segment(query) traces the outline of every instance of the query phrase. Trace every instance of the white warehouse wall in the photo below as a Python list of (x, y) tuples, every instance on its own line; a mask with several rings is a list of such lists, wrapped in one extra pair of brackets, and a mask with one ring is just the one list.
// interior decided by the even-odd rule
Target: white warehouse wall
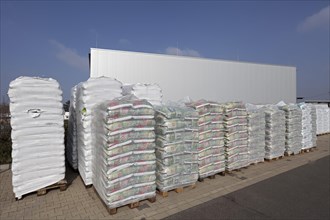
[(296, 103), (296, 68), (294, 67), (243, 62), (188, 57), (168, 55), (133, 52), (91, 48), (90, 61), (90, 77), (108, 76), (116, 78), (124, 83), (158, 83), (163, 90), (164, 100), (178, 100), (188, 96), (195, 100), (202, 98), (221, 102), (232, 101), (241, 101), (258, 104), (276, 103), (282, 100), (288, 103)]

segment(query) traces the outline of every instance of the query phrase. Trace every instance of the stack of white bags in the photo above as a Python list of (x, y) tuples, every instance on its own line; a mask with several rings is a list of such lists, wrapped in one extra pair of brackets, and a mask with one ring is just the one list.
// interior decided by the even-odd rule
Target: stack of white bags
[(67, 160), (73, 169), (77, 170), (78, 166), (78, 162), (77, 141), (77, 134), (76, 105), (76, 98), (77, 86), (74, 86), (71, 90), (70, 103), (69, 112), (68, 129), (66, 151), (66, 156)]
[(312, 105), (304, 103), (299, 103), (298, 105), (302, 111), (302, 128), (301, 132), (302, 136), (302, 148), (303, 150), (311, 148), (314, 146), (313, 143), (313, 132), (312, 113)]
[(285, 111), (285, 119), (286, 131), (285, 136), (286, 140), (285, 145), (286, 151), (284, 151), (288, 154), (298, 154), (302, 148), (302, 133), (301, 135), (302, 127), (302, 111), (297, 104), (286, 104), (283, 102), (281, 102), (277, 104), (281, 110)]
[(286, 129), (285, 124), (285, 115), (284, 111), (280, 110), (277, 106), (273, 105), (269, 105), (262, 108), (265, 110), (266, 128), (266, 136), (265, 138), (266, 142), (265, 155), (265, 159), (271, 159), (276, 158), (280, 156), (283, 156), (285, 151), (285, 133)]
[(312, 141), (313, 147), (316, 147), (317, 143), (316, 144), (317, 140), (317, 120), (316, 109), (314, 105), (310, 104), (309, 105), (311, 108), (311, 112), (312, 128)]
[(321, 134), (325, 133), (330, 132), (330, 113), (328, 105), (324, 104), (315, 104), (316, 109), (317, 121), (317, 134)]
[(186, 107), (180, 107), (177, 105), (164, 105), (156, 107), (156, 147), (157, 169), (157, 182), (156, 180), (157, 187), (160, 191), (165, 192), (177, 188), (195, 184), (198, 178), (198, 153), (197, 149), (198, 145), (198, 114), (194, 109)]
[(93, 185), (102, 199), (109, 208), (116, 208), (131, 203), (137, 202), (144, 199), (154, 198), (156, 194), (156, 168), (155, 145), (155, 137), (154, 128), (155, 124), (153, 107), (146, 100), (135, 100), (128, 97), (124, 97), (121, 99), (103, 102), (94, 109), (92, 119), (93, 147), (94, 145), (93, 154)]
[(226, 163), (226, 170), (230, 171), (244, 167), (248, 166), (250, 164), (249, 160), (248, 145), (248, 140), (247, 117), (247, 112), (245, 106), (242, 102), (229, 102), (225, 104), (225, 117), (224, 121), (225, 131), (225, 141)]
[(247, 115), (248, 123), (248, 147), (249, 159), (250, 163), (256, 163), (264, 161), (265, 153), (265, 114), (264, 109), (263, 109), (251, 104), (246, 104)]
[(84, 82), (79, 84), (77, 88), (76, 107), (77, 136), (78, 152), (78, 169), (81, 176), (86, 186), (92, 184), (92, 147), (93, 149), (91, 131), (92, 123), (91, 118), (93, 107), (97, 104), (105, 100), (111, 100), (122, 96), (122, 83), (113, 78), (103, 77), (97, 78), (91, 78)]
[(138, 83), (136, 84), (128, 85), (124, 85), (123, 88), (123, 95), (133, 95), (138, 98), (141, 99), (145, 99), (153, 105), (157, 106), (162, 104), (162, 97), (163, 97), (161, 88), (156, 84), (144, 84)]
[(65, 177), (64, 135), (63, 120), (62, 92), (57, 81), (53, 79), (26, 77), (19, 77), (10, 83), (8, 93), (10, 100), (11, 126), (12, 128), (12, 180), (15, 197), (19, 199), (26, 194), (58, 182)]
[(199, 178), (203, 179), (204, 178), (221, 172), (225, 170), (224, 137), (224, 127), (223, 123), (224, 115), (224, 107), (217, 103), (204, 100), (199, 100), (199, 101), (187, 103), (187, 105), (195, 109), (198, 113), (198, 134), (199, 138), (198, 151)]

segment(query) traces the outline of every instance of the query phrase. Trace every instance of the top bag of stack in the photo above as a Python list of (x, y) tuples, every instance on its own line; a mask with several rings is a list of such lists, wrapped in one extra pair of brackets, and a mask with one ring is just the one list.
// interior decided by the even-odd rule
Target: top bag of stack
[(140, 99), (145, 99), (150, 103), (153, 105), (158, 106), (162, 104), (162, 97), (163, 97), (161, 88), (156, 84), (144, 84), (139, 83), (135, 84), (129, 85), (124, 85), (123, 87), (123, 91), (124, 95), (133, 95)]

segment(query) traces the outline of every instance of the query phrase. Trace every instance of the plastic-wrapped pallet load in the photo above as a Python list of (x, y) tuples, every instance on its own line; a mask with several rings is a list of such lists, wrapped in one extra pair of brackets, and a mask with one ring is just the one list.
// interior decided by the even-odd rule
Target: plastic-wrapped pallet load
[(224, 127), (223, 123), (224, 113), (224, 108), (221, 104), (204, 100), (200, 100), (195, 102), (186, 103), (186, 105), (193, 108), (197, 111), (199, 116), (198, 123), (198, 141), (199, 139), (198, 149), (199, 178), (202, 179), (209, 176), (225, 171), (224, 139)]
[(317, 143), (316, 144), (317, 139), (317, 135), (316, 137), (317, 131), (317, 127), (316, 120), (317, 122), (316, 110), (315, 106), (311, 104), (308, 105), (311, 107), (311, 113), (312, 129), (312, 141), (313, 147), (316, 147)]
[(312, 106), (308, 104), (304, 103), (299, 103), (298, 105), (302, 111), (302, 127), (301, 131), (302, 137), (302, 148), (303, 150), (308, 149), (313, 147), (313, 135), (312, 128), (313, 130), (312, 119)]
[(195, 184), (198, 179), (198, 153), (197, 149), (198, 145), (198, 114), (194, 109), (187, 107), (181, 107), (173, 105), (156, 106), (156, 147), (157, 169), (157, 177), (156, 184), (159, 191), (164, 192), (170, 191), (170, 190)]
[(154, 128), (155, 124), (153, 107), (145, 100), (135, 100), (130, 97), (123, 97), (121, 99), (103, 102), (93, 110), (92, 124), (93, 142), (94, 147), (93, 152), (94, 161), (93, 164), (93, 185), (102, 199), (109, 208), (112, 215), (116, 212), (116, 208), (128, 204), (137, 202), (149, 198), (151, 202), (155, 201), (156, 191), (156, 167), (155, 144), (155, 135)]
[(71, 90), (70, 104), (69, 111), (68, 130), (66, 148), (66, 157), (68, 161), (72, 168), (76, 170), (78, 167), (78, 162), (77, 141), (77, 132), (76, 111), (76, 98), (77, 86), (74, 86)]
[(19, 199), (24, 195), (56, 183), (64, 179), (65, 174), (64, 138), (62, 92), (57, 81), (53, 79), (47, 78), (19, 77), (10, 83), (8, 93), (10, 100), (11, 123), (12, 131), (11, 135), (12, 139), (12, 181), (15, 197)]
[(153, 105), (155, 106), (163, 104), (162, 103), (162, 97), (163, 97), (161, 88), (156, 84), (146, 84), (136, 83), (138, 84), (124, 85), (123, 88), (123, 95), (133, 95), (140, 99), (145, 99)]
[(92, 124), (91, 119), (92, 110), (95, 105), (105, 100), (108, 100), (120, 97), (122, 96), (122, 83), (115, 79), (106, 77), (100, 77), (98, 78), (90, 78), (85, 82), (78, 84), (77, 89), (76, 113), (77, 127), (78, 158), (78, 169), (81, 176), (83, 180), (85, 185), (92, 185), (92, 143), (91, 128)]
[(329, 122), (324, 124), (326, 124), (325, 129), (326, 129), (326, 133), (329, 133), (330, 131), (330, 109), (328, 106), (325, 110), (326, 116), (326, 121)]
[(315, 104), (317, 119), (317, 123), (316, 121), (317, 127), (317, 134), (323, 134), (329, 132), (330, 132), (330, 116), (329, 107), (325, 104)]
[(281, 102), (277, 104), (281, 110), (285, 111), (285, 121), (286, 131), (285, 136), (286, 140), (285, 145), (286, 150), (285, 153), (288, 154), (293, 154), (291, 153), (297, 154), (301, 151), (302, 147), (302, 133), (301, 135), (302, 127), (302, 111), (297, 104), (286, 104), (283, 102)]
[(247, 112), (245, 106), (242, 102), (229, 102), (225, 104), (225, 117), (224, 121), (225, 133), (225, 142), (226, 164), (226, 170), (230, 171), (244, 167), (248, 166), (250, 163), (249, 159), (248, 146), (248, 141), (247, 118)]
[(248, 147), (249, 159), (250, 163), (256, 163), (264, 161), (265, 153), (265, 113), (263, 109), (251, 104), (246, 104), (247, 115), (248, 123)]
[(285, 133), (286, 129), (285, 124), (285, 115), (284, 111), (280, 110), (277, 106), (273, 105), (268, 105), (262, 108), (265, 110), (266, 128), (265, 132), (266, 136), (265, 138), (266, 142), (265, 155), (265, 159), (270, 159), (277, 158), (284, 155), (285, 149)]

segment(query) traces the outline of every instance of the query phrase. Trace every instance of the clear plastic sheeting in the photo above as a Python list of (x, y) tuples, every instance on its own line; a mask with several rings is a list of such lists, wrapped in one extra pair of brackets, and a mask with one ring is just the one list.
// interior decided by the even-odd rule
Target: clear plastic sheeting
[(146, 84), (139, 83), (135, 84), (128, 84), (123, 86), (123, 95), (133, 95), (140, 99), (145, 99), (152, 104), (152, 105), (157, 106), (162, 104), (162, 98), (163, 96), (162, 91), (158, 84)]
[(195, 109), (198, 113), (198, 139), (199, 141), (197, 150), (198, 150), (199, 177), (204, 178), (221, 172), (225, 170), (225, 163), (224, 140), (224, 126), (223, 122), (224, 116), (224, 108), (221, 104), (204, 100), (200, 100), (195, 102), (186, 103), (186, 105)]
[(92, 110), (95, 105), (105, 100), (109, 100), (117, 98), (122, 96), (122, 83), (115, 79), (106, 77), (101, 77), (97, 78), (91, 78), (77, 86), (76, 109), (77, 132), (78, 156), (78, 169), (81, 176), (83, 180), (85, 185), (92, 185), (92, 147), (93, 149), (91, 131), (92, 124), (91, 120)]
[(96, 106), (92, 114), (93, 152), (94, 161), (93, 162), (93, 185), (102, 199), (109, 208), (116, 208), (131, 203), (156, 196), (156, 167), (155, 144), (155, 137), (154, 128), (155, 124), (153, 107), (145, 100), (137, 100), (131, 97), (124, 97), (121, 99), (109, 101), (105, 101)]
[(266, 147), (265, 148), (265, 159), (271, 159), (279, 157), (284, 155), (285, 149), (285, 134), (286, 130), (285, 123), (285, 115), (284, 111), (280, 110), (277, 106), (273, 105), (268, 105), (261, 108), (265, 110), (266, 127), (265, 134), (265, 143)]
[(76, 98), (77, 86), (74, 86), (71, 90), (70, 103), (69, 112), (68, 129), (68, 133), (66, 145), (66, 157), (68, 162), (74, 170), (78, 169), (78, 162), (77, 141), (77, 130), (76, 109)]
[(245, 106), (242, 102), (229, 102), (225, 104), (225, 114), (224, 122), (225, 134), (225, 144), (226, 166), (226, 170), (230, 171), (244, 167), (248, 166), (250, 163), (249, 159), (248, 144), (248, 139), (247, 116), (247, 112)]
[(157, 177), (156, 182), (157, 188), (161, 191), (168, 191), (177, 188), (195, 184), (198, 178), (198, 153), (197, 149), (198, 145), (198, 114), (194, 109), (187, 107), (181, 107), (172, 104), (172, 105), (155, 106), (156, 114), (156, 147), (157, 169)]
[(16, 198), (20, 198), (24, 195), (55, 183), (65, 178), (65, 168), (63, 115), (62, 92), (58, 83), (55, 79), (47, 78), (20, 77), (10, 83), (8, 93), (10, 100), (11, 126), (12, 128), (12, 179), (13, 189)]
[(297, 104), (292, 104), (278, 103), (279, 108), (285, 112), (285, 121), (286, 131), (285, 136), (286, 140), (285, 145), (286, 150), (285, 152), (289, 154), (293, 154), (291, 153), (297, 154), (301, 151), (302, 147), (302, 132), (301, 134), (302, 128), (302, 111)]
[(264, 109), (263, 109), (251, 104), (246, 104), (248, 127), (248, 147), (249, 159), (250, 163), (256, 163), (264, 161), (265, 153), (265, 130), (266, 126), (265, 121), (265, 114)]
[(298, 105), (302, 111), (302, 127), (301, 131), (302, 137), (302, 149), (308, 149), (313, 147), (314, 135), (316, 138), (316, 134), (313, 130), (312, 111), (312, 107), (314, 107), (310, 104), (303, 103), (299, 103)]
[(317, 140), (317, 120), (316, 109), (314, 105), (310, 104), (309, 105), (311, 108), (311, 112), (312, 128), (312, 141), (313, 147), (316, 147), (317, 143), (316, 144)]
[(330, 132), (330, 113), (329, 108), (327, 104), (315, 104), (317, 120), (316, 125), (317, 123), (317, 134), (322, 134)]

